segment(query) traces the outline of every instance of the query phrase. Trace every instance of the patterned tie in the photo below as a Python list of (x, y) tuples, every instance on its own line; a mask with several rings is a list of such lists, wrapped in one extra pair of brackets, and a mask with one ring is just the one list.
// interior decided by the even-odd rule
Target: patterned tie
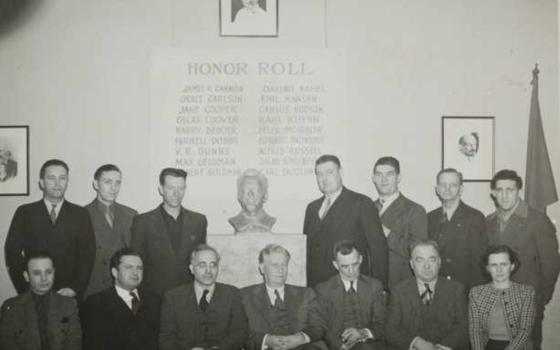
[(320, 215), (320, 220), (323, 220), (328, 212), (332, 203), (331, 202), (331, 198), (329, 197), (327, 197), (326, 204), (323, 211)]
[(275, 297), (275, 301), (274, 308), (276, 308), (278, 310), (284, 310), (285, 308), (284, 302), (283, 301), (277, 289), (274, 290)]
[(105, 217), (110, 227), (113, 228), (114, 216), (113, 212), (112, 211), (112, 205), (106, 205), (105, 208)]
[(426, 288), (424, 292), (420, 295), (422, 302), (425, 305), (430, 305), (432, 301), (433, 296), (432, 295), (433, 293), (428, 283), (424, 283), (425, 288)]
[(204, 289), (203, 294), (199, 302), (199, 307), (202, 311), (206, 311), (209, 305), (209, 303), (207, 299), (207, 295), (208, 295), (209, 291), (208, 289)]
[(132, 296), (131, 305), (132, 314), (136, 316), (139, 310), (140, 306), (140, 301), (135, 293), (131, 291), (130, 294), (131, 298)]
[(55, 209), (56, 208), (56, 204), (52, 204), (51, 202), (52, 207), (49, 215), (50, 215), (51, 222), (54, 224), (56, 223), (57, 217)]

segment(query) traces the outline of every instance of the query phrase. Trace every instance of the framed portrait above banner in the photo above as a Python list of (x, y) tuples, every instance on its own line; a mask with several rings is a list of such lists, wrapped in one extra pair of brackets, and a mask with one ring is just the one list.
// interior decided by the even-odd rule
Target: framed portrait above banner
[(0, 196), (6, 196), (29, 195), (29, 126), (0, 126)]
[(272, 37), (278, 37), (278, 0), (220, 0), (220, 36)]
[(442, 169), (449, 168), (455, 168), (463, 174), (463, 180), (467, 182), (490, 182), (494, 172), (494, 156), (495, 152), (494, 131), (494, 117), (442, 116)]

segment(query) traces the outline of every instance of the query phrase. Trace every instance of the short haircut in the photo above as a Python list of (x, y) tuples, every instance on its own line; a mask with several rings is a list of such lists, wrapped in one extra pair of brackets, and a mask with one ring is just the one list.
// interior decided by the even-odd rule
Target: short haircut
[(342, 255), (348, 255), (352, 253), (355, 249), (358, 253), (358, 254), (362, 255), (356, 244), (353, 240), (342, 240), (337, 242), (336, 242), (333, 247), (333, 260), (337, 261), (336, 260), (339, 253)]
[(45, 251), (34, 251), (25, 255), (25, 271), (28, 271), (29, 263), (31, 260), (42, 259), (47, 259), (51, 260), (53, 267), (55, 267), (55, 261), (51, 254)]
[(40, 169), (40, 179), (44, 179), (45, 173), (47, 168), (51, 166), (60, 166), (62, 167), (67, 171), (65, 172), (69, 173), (69, 168), (67, 164), (63, 161), (58, 159), (51, 159), (49, 160), (48, 160), (44, 163), (43, 164)]
[(492, 190), (496, 190), (497, 182), (500, 180), (511, 180), (515, 182), (518, 190), (521, 190), (523, 186), (523, 181), (521, 177), (513, 170), (507, 169), (502, 169), (495, 174), (491, 181), (490, 185)]
[(110, 269), (116, 268), (117, 269), (120, 264), (123, 257), (126, 256), (134, 256), (139, 257), (142, 261), (142, 258), (140, 254), (136, 251), (130, 248), (126, 247), (125, 247), (118, 250), (111, 256), (110, 261)]
[(321, 155), (315, 162), (315, 167), (316, 167), (321, 164), (329, 162), (333, 162), (340, 170), (341, 166), (341, 163), (338, 157), (334, 155), (328, 154), (323, 154), (325, 155)]
[(242, 188), (244, 181), (249, 178), (258, 180), (260, 186), (263, 193), (263, 202), (266, 202), (268, 195), (268, 181), (265, 175), (259, 171), (255, 169), (248, 169), (240, 174), (237, 180), (238, 198), (239, 199), (241, 198)]
[(430, 246), (434, 248), (436, 250), (438, 257), (442, 258), (441, 257), (439, 246), (437, 242), (433, 240), (415, 240), (410, 244), (409, 249), (409, 255), (412, 260), (412, 254), (415, 249), (420, 246)]
[(187, 176), (187, 172), (184, 170), (177, 168), (165, 168), (160, 172), (159, 179), (159, 184), (163, 186), (165, 181), (165, 177), (168, 176), (176, 177), (180, 177), (186, 180)]
[(121, 173), (121, 171), (116, 165), (112, 164), (104, 164), (97, 169), (94, 174), (94, 178), (95, 180), (99, 180), (101, 176), (104, 172), (115, 171)]
[(439, 179), (442, 174), (446, 173), (450, 173), (455, 174), (458, 176), (459, 180), (459, 184), (462, 185), (463, 183), (463, 176), (461, 172), (454, 168), (446, 168), (439, 171), (436, 176), (436, 183), (439, 183)]
[(264, 261), (264, 257), (267, 256), (271, 255), (273, 253), (282, 253), (286, 256), (288, 263), (291, 257), (289, 251), (282, 246), (277, 244), (267, 244), (259, 253), (258, 257), (258, 261), (261, 265)]
[(484, 254), (480, 258), (480, 262), (479, 260), (481, 270), (487, 277), (491, 277), (488, 271), (487, 272), (487, 268), (489, 261), (489, 256), (495, 254), (504, 253), (508, 255), (510, 262), (515, 265), (512, 273), (513, 274), (518, 270), (521, 264), (517, 253), (513, 249), (506, 245), (492, 245), (487, 248)]
[(190, 263), (192, 264), (195, 257), (197, 253), (204, 251), (210, 251), (214, 253), (216, 257), (218, 262), (220, 261), (220, 255), (217, 250), (213, 247), (207, 244), (200, 244), (196, 246), (195, 246), (192, 251), (190, 255)]
[(373, 170), (375, 172), (376, 167), (380, 165), (387, 165), (392, 166), (395, 170), (396, 174), (399, 175), (400, 173), (400, 165), (399, 161), (395, 158), (391, 156), (385, 156), (380, 158), (376, 161), (374, 165)]

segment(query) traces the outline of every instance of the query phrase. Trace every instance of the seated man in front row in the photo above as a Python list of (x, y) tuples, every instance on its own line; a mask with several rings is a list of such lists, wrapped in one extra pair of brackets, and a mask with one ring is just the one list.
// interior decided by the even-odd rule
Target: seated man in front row
[(194, 248), (191, 254), (189, 267), (194, 277), (194, 281), (174, 288), (164, 294), (161, 312), (161, 323), (159, 339), (159, 350), (201, 350), (205, 349), (236, 350), (242, 347), (248, 335), (248, 323), (243, 308), (240, 290), (232, 286), (216, 282), (218, 274), (220, 257), (215, 248), (205, 244), (200, 244)]
[(158, 343), (160, 299), (157, 295), (144, 290), (137, 290), (143, 279), (143, 262), (138, 253), (128, 248), (121, 248), (114, 253), (110, 260), (110, 270), (114, 281), (114, 285), (87, 298), (82, 309), (82, 323), (84, 330), (84, 349), (89, 350), (156, 350)]
[(333, 250), (334, 256), (333, 264), (339, 274), (319, 284), (315, 287), (317, 294), (317, 302), (311, 315), (310, 328), (306, 330), (312, 341), (323, 339), (330, 350), (348, 349), (357, 350), (384, 349), (385, 296), (381, 282), (367, 276), (360, 274), (360, 265), (363, 259), (354, 242), (349, 240), (344, 240), (336, 243)]
[(462, 284), (452, 280), (438, 277), (441, 261), (436, 241), (423, 241), (413, 243), (410, 250), (410, 264), (414, 273), (414, 277), (403, 281), (395, 286), (391, 293), (386, 326), (387, 334), (388, 349), (409, 350), (451, 350), (468, 349), (467, 302)]
[(259, 263), (259, 270), (264, 278), (264, 283), (245, 287), (242, 291), (244, 307), (249, 320), (249, 338), (245, 346), (245, 350), (278, 349), (292, 349), (307, 343), (311, 340), (303, 331), (308, 325), (308, 316), (315, 294), (311, 288), (302, 287), (286, 284), (290, 254), (284, 247), (274, 244), (269, 244), (260, 251), (258, 259)]
[(55, 275), (55, 269), (52, 257), (46, 253), (29, 253), (26, 259), (26, 269), (23, 273), (24, 278), (29, 284), (29, 289), (15, 298), (8, 299), (2, 306), (0, 318), (0, 348), (12, 350), (39, 349), (78, 350), (82, 347), (81, 332), (76, 302), (74, 298), (63, 296), (52, 291)]

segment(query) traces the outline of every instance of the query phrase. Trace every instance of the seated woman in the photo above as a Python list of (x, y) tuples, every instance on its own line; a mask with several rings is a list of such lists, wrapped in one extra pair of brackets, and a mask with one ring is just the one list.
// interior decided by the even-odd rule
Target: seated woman
[(484, 285), (473, 287), (469, 294), (469, 331), (472, 350), (512, 350), (516, 349), (523, 350), (532, 350), (531, 332), (535, 319), (535, 292), (532, 286), (513, 282), (509, 277), (519, 268), (519, 261), (515, 252), (506, 245), (489, 247), (480, 262), (485, 271), (490, 275), (492, 282)]

